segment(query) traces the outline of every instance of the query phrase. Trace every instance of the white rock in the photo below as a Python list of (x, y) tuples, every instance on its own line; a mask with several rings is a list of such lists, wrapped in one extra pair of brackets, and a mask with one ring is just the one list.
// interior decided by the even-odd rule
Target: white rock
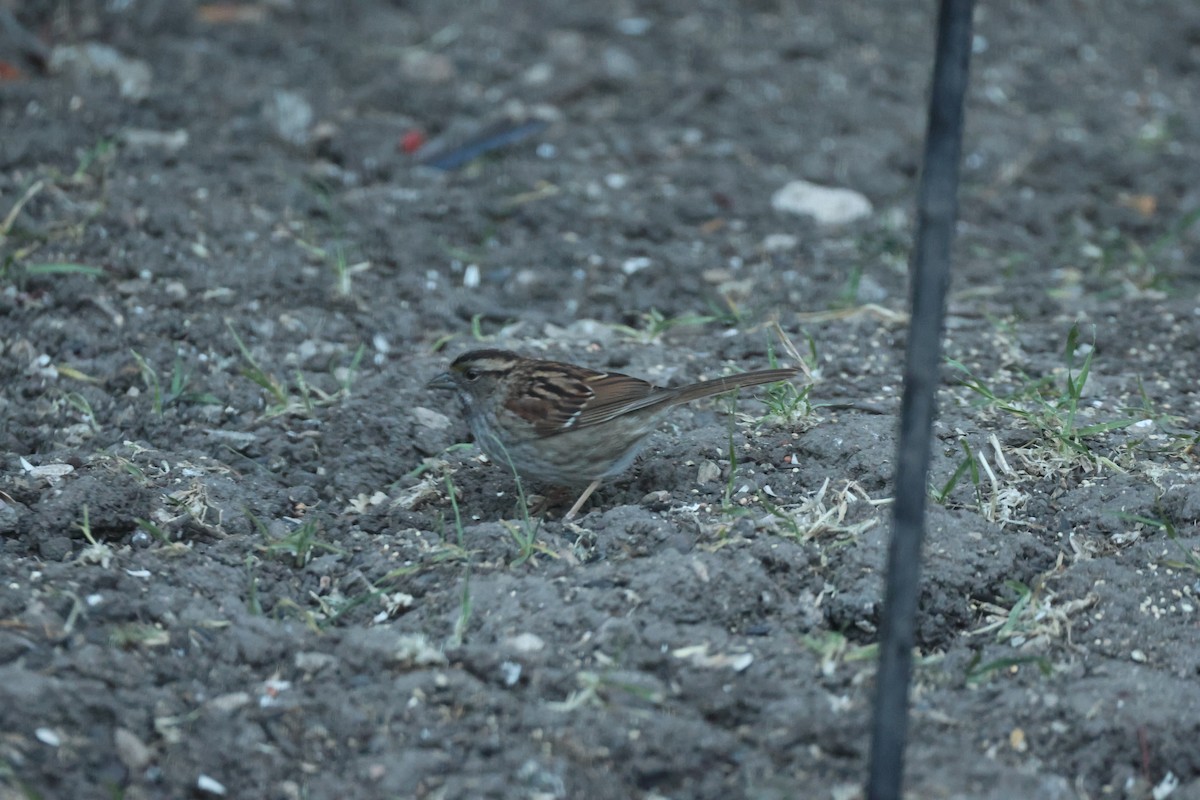
[(538, 62), (531, 65), (525, 72), (522, 77), (525, 84), (539, 86), (547, 83), (554, 77), (554, 70), (552, 65), (546, 62)]
[(635, 79), (640, 75), (641, 69), (636, 59), (629, 53), (623, 49), (615, 46), (610, 46), (604, 50), (601, 56), (601, 62), (604, 73), (610, 78), (619, 81), (627, 81)]
[(481, 271), (477, 264), (471, 263), (465, 268), (463, 276), (463, 286), (470, 289), (477, 288), (481, 282)]
[(448, 660), (440, 650), (432, 645), (424, 635), (419, 633), (402, 635), (397, 638), (393, 658), (395, 662), (409, 667), (440, 666), (447, 664)]
[(448, 429), (452, 424), (449, 417), (439, 412), (423, 407), (418, 406), (413, 408), (411, 412), (413, 419), (421, 428), (436, 431), (442, 431)]
[(115, 78), (122, 98), (136, 101), (146, 98), (151, 93), (152, 73), (146, 62), (126, 57), (114, 48), (100, 43), (87, 43), (79, 46), (72, 45), (55, 47), (51, 55), (50, 68), (53, 72), (67, 71), (79, 76), (96, 75)]
[(530, 632), (525, 632), (509, 638), (506, 643), (509, 648), (517, 652), (528, 653), (542, 651), (545, 647), (545, 643), (543, 639), (535, 634)]
[(303, 146), (307, 145), (310, 139), (310, 133), (315, 117), (315, 112), (306, 98), (298, 92), (283, 90), (277, 90), (263, 107), (263, 115), (279, 138), (292, 145)]
[(785, 252), (796, 248), (799, 244), (799, 238), (790, 234), (776, 233), (767, 235), (763, 240), (760, 246), (763, 251), (767, 253), (772, 253)]
[(302, 672), (312, 674), (336, 666), (338, 661), (337, 657), (331, 654), (317, 651), (303, 651), (295, 654), (294, 659), (295, 667)]
[(773, 208), (778, 212), (813, 216), (818, 223), (825, 225), (841, 225), (868, 215), (873, 211), (872, 205), (864, 195), (852, 190), (834, 187), (826, 187), (796, 179), (774, 193), (771, 202)]
[(604, 181), (609, 188), (615, 190), (620, 190), (625, 188), (628, 184), (628, 177), (621, 173), (610, 173), (605, 176)]
[(114, 731), (114, 744), (118, 757), (129, 770), (140, 773), (152, 760), (153, 754), (147, 745), (135, 734), (127, 729), (118, 727)]
[(227, 792), (226, 787), (218, 781), (206, 775), (202, 774), (197, 778), (197, 789), (204, 793), (219, 796), (224, 796)]
[(61, 744), (61, 737), (52, 729), (44, 727), (38, 727), (35, 732), (36, 738), (43, 743), (53, 747), (59, 747)]
[(653, 262), (650, 258), (642, 256), (628, 259), (623, 262), (621, 268), (622, 272), (627, 275), (632, 275), (652, 266)]
[(208, 706), (213, 709), (222, 713), (230, 714), (247, 705), (251, 702), (251, 697), (249, 693), (242, 691), (237, 691), (215, 697), (208, 701)]
[(500, 664), (500, 669), (505, 685), (510, 687), (514, 685), (519, 681), (522, 670), (521, 664), (511, 661), (505, 661)]
[(720, 479), (721, 471), (720, 467), (714, 462), (710, 460), (705, 460), (699, 465), (696, 481), (698, 484), (703, 485), (714, 483)]
[(647, 33), (653, 25), (652, 21), (648, 18), (636, 17), (627, 17), (618, 20), (616, 24), (617, 30), (621, 33), (630, 36), (641, 36)]
[(178, 129), (171, 131), (160, 131), (151, 129), (129, 128), (119, 132), (119, 138), (127, 145), (138, 150), (153, 149), (160, 149), (172, 153), (176, 153), (185, 147), (189, 141), (189, 132), (184, 129)]

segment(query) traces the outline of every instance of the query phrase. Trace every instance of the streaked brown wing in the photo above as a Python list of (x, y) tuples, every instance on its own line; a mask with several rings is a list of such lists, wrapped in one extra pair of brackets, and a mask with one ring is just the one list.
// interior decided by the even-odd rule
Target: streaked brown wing
[(596, 401), (608, 396), (614, 389), (614, 383), (643, 383), (627, 376), (596, 371), (563, 362), (538, 361), (528, 365), (516, 379), (524, 387), (517, 397), (509, 399), (508, 408), (530, 423), (538, 436), (550, 436), (581, 427), (580, 421)]
[(584, 407), (572, 426), (576, 428), (603, 423), (620, 414), (646, 410), (651, 411), (730, 391), (789, 379), (795, 375), (796, 369), (771, 369), (732, 375), (675, 388), (663, 388), (629, 376), (612, 373), (591, 378), (589, 382), (596, 391), (596, 397)]
[(657, 391), (656, 387), (642, 380), (618, 373), (601, 372), (562, 362), (539, 361), (529, 365), (518, 379), (526, 389), (517, 397), (509, 400), (508, 408), (530, 423), (538, 436), (550, 436), (608, 421), (627, 408)]
[(586, 380), (595, 396), (585, 405), (572, 423), (571, 428), (580, 428), (604, 423), (623, 413), (655, 404), (661, 398), (665, 399), (670, 393), (645, 381), (618, 373), (599, 373)]

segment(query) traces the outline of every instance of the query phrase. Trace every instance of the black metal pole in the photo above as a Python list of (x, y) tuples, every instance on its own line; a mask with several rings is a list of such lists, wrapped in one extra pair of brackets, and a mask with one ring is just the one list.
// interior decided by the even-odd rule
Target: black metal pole
[(952, 245), (957, 215), (957, 192), (963, 121), (963, 102), (968, 78), (973, 0), (941, 0), (938, 22), (937, 43), (923, 167), (919, 191), (916, 242), (911, 279), (911, 321), (907, 345), (900, 432), (894, 481), (895, 501), (882, 616), (880, 649), (867, 795), (868, 800), (899, 800), (901, 795), (920, 570), (931, 434), (939, 379), (940, 345)]

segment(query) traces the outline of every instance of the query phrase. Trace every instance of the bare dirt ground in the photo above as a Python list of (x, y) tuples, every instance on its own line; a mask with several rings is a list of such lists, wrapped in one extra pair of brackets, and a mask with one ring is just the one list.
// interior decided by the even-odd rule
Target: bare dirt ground
[[(276, 2), (220, 4), (40, 0), (11, 6), (53, 66), (43, 74), (12, 30), (0, 46), (0, 792), (2, 798), (855, 798), (864, 776), (904, 331), (906, 271), (936, 4), (651, 2)], [(934, 466), (908, 784), (912, 798), (1200, 798), (1200, 486), (1197, 479), (1200, 179), (1200, 4), (1098, 2), (985, 4), (977, 14), (961, 209)], [(628, 475), (599, 491), (576, 524), (521, 516), (511, 477), (470, 448), (459, 408), (423, 385), (456, 354), (484, 342), (675, 383), (768, 365), (774, 320), (811, 360), (815, 379), (793, 411), (762, 391), (679, 410)], [(863, 193), (874, 211), (836, 227), (775, 209), (772, 194), (796, 178)], [(423, 132), (448, 145), (511, 119), (544, 121), (527, 136), (450, 172), (423, 166), (409, 151)]]

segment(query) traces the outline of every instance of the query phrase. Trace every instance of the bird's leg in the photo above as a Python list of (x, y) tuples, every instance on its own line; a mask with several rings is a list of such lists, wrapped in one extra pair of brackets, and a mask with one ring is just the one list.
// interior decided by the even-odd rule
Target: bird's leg
[(601, 479), (597, 479), (592, 482), (584, 491), (567, 513), (563, 516), (563, 521), (568, 521), (572, 519), (590, 496), (597, 489), (601, 483)]

